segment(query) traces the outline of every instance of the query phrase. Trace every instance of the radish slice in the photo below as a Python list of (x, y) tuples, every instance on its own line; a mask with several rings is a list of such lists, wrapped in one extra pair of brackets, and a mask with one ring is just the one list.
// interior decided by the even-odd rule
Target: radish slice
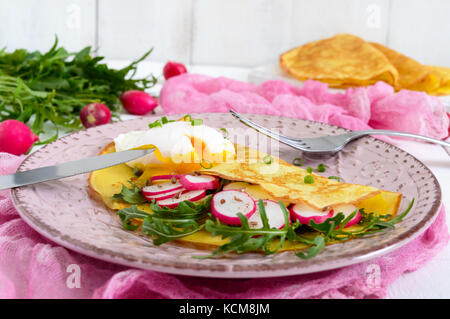
[(254, 200), (248, 193), (240, 191), (234, 190), (225, 190), (215, 194), (212, 198), (211, 203), (211, 209), (212, 215), (216, 217), (219, 221), (229, 225), (241, 225), (241, 222), (237, 214), (237, 213), (241, 213), (248, 218), (249, 218), (255, 213), (256, 209), (256, 205)]
[(142, 192), (144, 196), (152, 196), (174, 191), (183, 188), (183, 186), (178, 182), (180, 181), (176, 181), (175, 183), (171, 182), (156, 184), (144, 187), (142, 190)]
[(358, 211), (354, 217), (348, 222), (344, 228), (346, 228), (352, 226), (356, 224), (361, 220), (362, 216), (358, 208), (354, 205), (348, 204), (350, 205), (344, 205), (336, 206), (334, 209), (334, 215), (336, 215), (341, 212), (341, 214), (342, 212), (346, 218), (356, 210), (358, 210)]
[[(270, 200), (263, 200), (264, 205), (266, 214), (268, 221), (269, 227), (279, 229), (283, 228), (285, 225), (285, 220), (283, 211), (278, 203), (274, 201)], [(257, 209), (253, 215), (248, 219), (250, 228), (262, 228), (263, 226), (259, 209)]]
[(145, 198), (149, 201), (155, 200), (156, 201), (164, 200), (172, 197), (179, 193), (182, 194), (183, 194), (189, 191), (187, 189), (182, 188), (173, 191), (151, 196), (149, 195), (144, 195)]
[(179, 203), (187, 200), (190, 201), (196, 201), (201, 199), (206, 196), (206, 191), (204, 190), (199, 190), (195, 191), (189, 191), (183, 194), (180, 194), (180, 196), (174, 196), (168, 199), (157, 201), (158, 205), (162, 207), (174, 208), (178, 206)]
[(217, 177), (209, 175), (184, 175), (180, 177), (180, 184), (184, 187), (189, 190), (200, 190), (204, 189), (206, 190), (213, 189), (217, 189), (220, 185), (219, 179)]
[(297, 204), (293, 205), (290, 209), (291, 217), (294, 221), (297, 220), (302, 224), (309, 225), (311, 220), (312, 220), (317, 224), (323, 223), (326, 219), (333, 217), (333, 210), (328, 211), (324, 211), (318, 210), (312, 207), (302, 203), (303, 204)]
[(151, 181), (167, 180), (171, 181), (170, 180), (174, 179), (172, 178), (178, 179), (183, 175), (158, 175), (151, 177)]

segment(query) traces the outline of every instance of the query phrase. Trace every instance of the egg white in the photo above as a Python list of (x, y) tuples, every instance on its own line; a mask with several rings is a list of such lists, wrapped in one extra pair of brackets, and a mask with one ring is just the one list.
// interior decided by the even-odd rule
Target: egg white
[[(192, 141), (198, 141), (203, 142), (204, 148), (204, 154), (210, 157), (219, 158), (225, 151), (228, 156), (235, 155), (235, 150), (233, 144), (228, 140), (224, 138), (222, 134), (214, 128), (204, 125), (199, 125), (193, 126), (190, 122), (178, 121), (164, 124), (160, 127), (154, 127), (148, 130), (134, 131), (121, 134), (114, 139), (116, 151), (123, 151), (151, 144), (157, 147), (163, 157), (175, 163), (187, 163), (192, 162), (192, 155), (198, 147), (194, 146)], [(155, 152), (138, 159), (128, 162), (127, 165), (134, 167), (137, 165), (162, 164), (155, 154)], [(202, 158), (202, 154), (197, 154), (196, 158)]]

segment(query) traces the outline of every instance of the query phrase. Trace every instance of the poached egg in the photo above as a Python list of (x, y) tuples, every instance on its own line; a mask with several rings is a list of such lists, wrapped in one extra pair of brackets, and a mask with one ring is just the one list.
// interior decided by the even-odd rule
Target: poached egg
[(193, 125), (188, 121), (177, 121), (168, 123), (145, 130), (141, 130), (133, 131), (121, 134), (114, 139), (116, 151), (122, 151), (152, 145), (158, 150), (141, 158), (126, 163), (132, 167), (142, 169), (143, 166), (148, 166), (164, 164), (184, 164), (199, 163), (203, 160), (207, 160), (211, 163), (219, 163), (235, 156), (235, 149), (233, 144), (223, 136), (220, 132), (213, 128), (205, 125)]

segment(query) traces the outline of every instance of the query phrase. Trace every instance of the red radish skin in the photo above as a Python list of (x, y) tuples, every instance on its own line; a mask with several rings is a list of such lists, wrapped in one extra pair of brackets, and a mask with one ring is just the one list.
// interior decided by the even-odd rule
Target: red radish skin
[(173, 178), (178, 179), (183, 175), (156, 175), (158, 176), (154, 176), (149, 180), (154, 181), (168, 180), (169, 181), (173, 179)]
[(39, 140), (39, 137), (33, 133), (31, 129), (25, 124), (21, 122), (16, 120), (10, 119), (11, 120), (6, 120), (0, 123), (0, 152), (4, 152), (16, 155), (21, 155), (27, 153), (34, 143)]
[(149, 195), (144, 195), (145, 199), (151, 202), (154, 200), (158, 202), (159, 201), (171, 198), (178, 194), (183, 194), (189, 191), (183, 188), (182, 188), (173, 191), (151, 196)]
[(85, 128), (93, 127), (109, 123), (111, 119), (111, 112), (107, 106), (103, 104), (99, 103), (92, 103), (85, 106), (80, 112), (80, 118), (82, 123)]
[[(278, 203), (274, 201), (270, 200), (263, 200), (264, 205), (266, 214), (270, 228), (282, 229), (285, 225), (285, 220), (283, 211)], [(254, 229), (262, 228), (263, 226), (259, 209), (258, 208), (255, 212), (248, 220), (250, 228), (256, 228)]]
[[(346, 217), (353, 213), (354, 211), (358, 209), (358, 211), (354, 217), (348, 222), (344, 228), (344, 229), (352, 226), (356, 224), (361, 220), (362, 216), (359, 210), (356, 206), (352, 205), (342, 205), (334, 208), (334, 215), (337, 215), (341, 211), (344, 215)], [(339, 227), (340, 226), (336, 227), (339, 228)]]
[(184, 175), (179, 178), (180, 184), (184, 187), (189, 190), (199, 190), (203, 189), (207, 190), (220, 188), (219, 187), (220, 185), (219, 178), (209, 175)]
[(145, 186), (142, 190), (142, 194), (145, 196), (152, 196), (170, 192), (184, 188), (183, 187), (177, 180), (175, 183), (169, 182), (165, 183), (161, 183), (148, 186)]
[[(362, 216), (360, 212), (358, 211), (356, 215), (348, 222), (344, 228), (344, 229), (355, 225), (361, 220)], [(339, 227), (338, 225), (337, 230)]]
[(302, 224), (309, 225), (311, 220), (312, 220), (317, 224), (323, 223), (326, 219), (333, 217), (333, 210), (327, 211), (320, 211), (313, 208), (305, 204), (295, 204), (290, 207), (291, 219), (294, 221), (298, 220)]
[(361, 218), (362, 220), (362, 216), (360, 212), (361, 211), (358, 211), (354, 218), (348, 222), (346, 226), (343, 228), (347, 228), (355, 225), (360, 222)]
[(131, 114), (138, 115), (144, 115), (155, 109), (158, 105), (158, 100), (154, 98), (145, 92), (138, 90), (130, 90), (125, 92), (120, 95), (120, 100), (125, 110)]
[(255, 213), (256, 209), (256, 204), (252, 197), (247, 193), (242, 191), (232, 190), (224, 190), (217, 193), (212, 197), (211, 202), (211, 211), (213, 216), (217, 218), (221, 222), (230, 225), (241, 225), (241, 222), (237, 214), (237, 213), (241, 213), (248, 218), (249, 218)]
[(158, 205), (162, 207), (173, 208), (177, 207), (180, 203), (187, 200), (190, 201), (194, 202), (199, 200), (205, 197), (207, 191), (203, 190), (198, 190), (196, 191), (189, 191), (183, 194), (180, 194), (180, 196), (174, 196), (168, 199), (157, 201)]
[(187, 69), (186, 68), (183, 64), (176, 62), (169, 62), (171, 61), (167, 62), (163, 69), (163, 73), (164, 77), (166, 80), (172, 77), (177, 76), (181, 74), (187, 73)]

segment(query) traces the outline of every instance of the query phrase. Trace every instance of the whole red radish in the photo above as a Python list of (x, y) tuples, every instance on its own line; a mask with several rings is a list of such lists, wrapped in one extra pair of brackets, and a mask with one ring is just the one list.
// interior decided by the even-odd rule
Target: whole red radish
[(167, 62), (163, 69), (163, 73), (164, 77), (166, 80), (174, 76), (177, 76), (181, 74), (187, 73), (187, 69), (186, 68), (183, 64), (176, 62), (169, 62), (171, 61)]
[(0, 123), (0, 152), (5, 152), (10, 153), (16, 155), (21, 155), (26, 153), (37, 140), (39, 140), (39, 137), (33, 133), (31, 129), (25, 124), (21, 122), (16, 120), (10, 119), (11, 120), (6, 120)]
[(145, 92), (138, 90), (131, 90), (121, 93), (120, 100), (124, 108), (130, 113), (136, 115), (144, 115), (153, 110), (158, 106), (158, 100), (157, 100)]
[(83, 125), (86, 128), (97, 126), (109, 123), (111, 119), (111, 112), (107, 106), (103, 104), (99, 103), (92, 103), (87, 105), (81, 110), (80, 114), (80, 118)]

